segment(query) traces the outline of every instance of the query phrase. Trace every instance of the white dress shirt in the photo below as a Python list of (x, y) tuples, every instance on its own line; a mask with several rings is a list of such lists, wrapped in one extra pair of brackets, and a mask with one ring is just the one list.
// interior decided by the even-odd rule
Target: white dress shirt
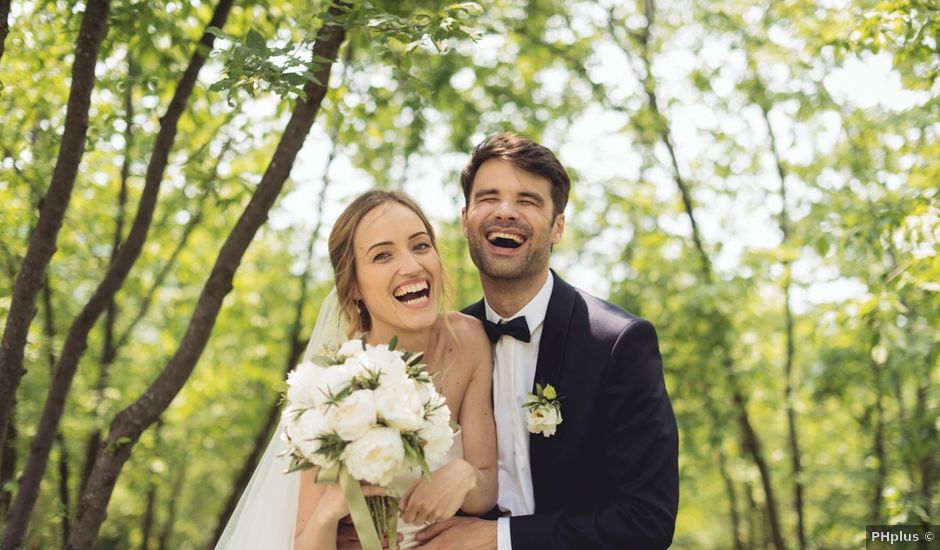
[[(542, 288), (529, 303), (516, 313), (507, 318), (500, 317), (484, 300), (486, 319), (498, 323), (524, 315), (532, 338), (526, 343), (509, 336), (502, 336), (497, 340), (494, 351), (493, 392), (495, 422), (497, 426), (498, 462), (498, 506), (506, 515), (525, 515), (534, 513), (535, 505), (529, 458), (529, 435), (523, 406), (533, 389), (542, 329), (553, 287), (553, 275), (549, 274)], [(498, 518), (497, 531), (497, 550), (511, 550), (510, 527), (508, 517)]]

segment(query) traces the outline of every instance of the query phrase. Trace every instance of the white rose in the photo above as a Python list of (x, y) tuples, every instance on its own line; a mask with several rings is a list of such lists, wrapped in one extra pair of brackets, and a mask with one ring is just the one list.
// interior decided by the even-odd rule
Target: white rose
[(392, 378), (384, 377), (381, 384), (375, 391), (375, 400), (378, 413), (389, 426), (405, 431), (417, 430), (422, 427), (424, 419), (424, 404), (415, 382), (406, 376), (401, 376)]
[(425, 397), (425, 401), (430, 408), (434, 410), (436, 414), (446, 414), (449, 421), (450, 413), (449, 409), (446, 405), (446, 399), (439, 393), (434, 385), (429, 383), (430, 384), (418, 384), (424, 387), (428, 397)]
[(355, 339), (344, 342), (340, 347), (337, 354), (340, 356), (351, 357), (363, 352), (363, 342), (359, 339)]
[(288, 433), (293, 444), (307, 460), (316, 465), (323, 466), (329, 466), (332, 462), (324, 455), (317, 453), (321, 443), (316, 438), (328, 432), (329, 426), (322, 412), (314, 409), (309, 409), (287, 426)]
[(370, 346), (365, 352), (365, 361), (371, 370), (379, 370), (383, 374), (382, 378), (389, 377), (394, 378), (405, 375), (406, 371), (406, 366), (401, 357), (401, 352), (389, 350), (387, 345)]
[(455, 435), (449, 424), (449, 414), (445, 417), (433, 417), (422, 426), (419, 434), (425, 441), (424, 449), (425, 457), (432, 469), (438, 467), (441, 460), (446, 458), (446, 453), (450, 450)]
[(288, 374), (287, 381), (288, 386), (287, 397), (288, 401), (292, 404), (303, 407), (310, 407), (316, 405), (316, 398), (319, 394), (318, 388), (320, 381), (320, 376), (322, 368), (311, 363), (301, 363)]
[(544, 437), (549, 437), (555, 434), (557, 426), (562, 420), (560, 413), (555, 407), (550, 406), (548, 407), (536, 407), (527, 413), (527, 425), (529, 433), (541, 433)]
[(364, 374), (365, 374), (367, 368), (371, 368), (371, 366), (368, 362), (364, 353), (360, 351), (360, 352), (354, 355), (347, 357), (342, 366), (348, 373), (351, 378)]
[(353, 478), (380, 486), (387, 486), (396, 475), (403, 469), (404, 455), (404, 449), (399, 432), (393, 428), (381, 427), (375, 427), (367, 432), (363, 437), (347, 445), (342, 455), (342, 459)]
[(329, 407), (326, 416), (331, 427), (341, 438), (347, 441), (353, 441), (363, 437), (370, 428), (376, 423), (377, 417), (375, 396), (371, 390), (356, 390), (337, 404)]
[(320, 407), (325, 405), (329, 399), (329, 395), (336, 395), (346, 388), (350, 384), (352, 377), (348, 371), (341, 365), (326, 367), (319, 367), (319, 378), (313, 401), (314, 406)]

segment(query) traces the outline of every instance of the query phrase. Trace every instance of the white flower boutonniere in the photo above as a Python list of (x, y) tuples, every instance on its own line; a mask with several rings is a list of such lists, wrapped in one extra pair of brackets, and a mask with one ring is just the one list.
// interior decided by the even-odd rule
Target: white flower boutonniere
[(549, 384), (536, 383), (536, 394), (528, 394), (528, 401), (522, 405), (528, 411), (526, 416), (528, 432), (533, 433), (540, 433), (545, 437), (550, 437), (555, 434), (557, 426), (563, 421), (560, 408), (560, 399), (554, 387)]

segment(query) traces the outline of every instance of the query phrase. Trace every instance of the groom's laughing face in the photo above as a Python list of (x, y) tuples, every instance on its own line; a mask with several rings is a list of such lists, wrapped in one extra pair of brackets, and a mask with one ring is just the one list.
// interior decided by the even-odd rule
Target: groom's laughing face
[(564, 228), (564, 214), (553, 215), (550, 180), (514, 166), (509, 161), (492, 158), (481, 165), (474, 178), (467, 205), (462, 212), (463, 232), (468, 241), (471, 258), (483, 275), (492, 279), (517, 279), (535, 276), (547, 270), (551, 246), (560, 241)]

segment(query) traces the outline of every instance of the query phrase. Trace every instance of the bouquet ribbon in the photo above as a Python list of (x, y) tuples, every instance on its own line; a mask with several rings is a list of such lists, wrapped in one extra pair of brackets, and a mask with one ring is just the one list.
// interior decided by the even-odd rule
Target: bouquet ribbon
[[(344, 493), (353, 523), (362, 546), (363, 550), (382, 550), (382, 546), (365, 498), (359, 483), (348, 471), (343, 465), (337, 469), (321, 470), (317, 478), (317, 483), (326, 483), (338, 481)], [(397, 516), (390, 527), (388, 534), (389, 550), (397, 550)]]

